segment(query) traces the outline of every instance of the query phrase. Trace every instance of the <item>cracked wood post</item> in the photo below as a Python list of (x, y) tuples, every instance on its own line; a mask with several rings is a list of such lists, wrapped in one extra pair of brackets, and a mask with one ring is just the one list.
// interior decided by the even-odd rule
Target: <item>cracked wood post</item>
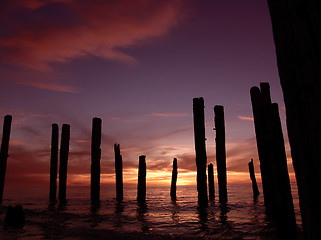
[(207, 190), (207, 178), (206, 173), (207, 161), (206, 150), (205, 139), (206, 141), (205, 134), (205, 128), (204, 105), (204, 101), (202, 97), (198, 98), (193, 98), (193, 109), (194, 127), (195, 149), (196, 155), (197, 177), (197, 181), (198, 201), (199, 205), (206, 205), (206, 207), (208, 203)]
[(115, 165), (116, 183), (116, 198), (118, 201), (122, 201), (123, 199), (123, 182), (122, 163), (122, 156), (120, 153), (120, 145), (118, 144), (114, 144), (115, 161)]
[(218, 178), (219, 192), (219, 202), (222, 204), (226, 204), (228, 200), (227, 193), (227, 186), (226, 165), (226, 156), (225, 137), (225, 133), (224, 112), (224, 107), (217, 104), (214, 108), (215, 117), (214, 119), (215, 123), (216, 137), (216, 149), (217, 171)]
[(209, 200), (213, 200), (215, 199), (215, 195), (214, 178), (214, 174), (213, 165), (211, 162), (208, 166), (208, 177), (209, 193)]
[(91, 202), (95, 202), (99, 201), (100, 197), (100, 174), (101, 170), (100, 166), (101, 154), (101, 147), (100, 149), (101, 141), (101, 132), (102, 120), (99, 118), (93, 118), (92, 123), (92, 131), (91, 152)]
[(146, 156), (142, 155), (140, 156), (139, 157), (139, 164), (138, 179), (137, 196), (137, 201), (140, 202), (145, 202), (146, 198), (146, 159), (145, 161)]
[(2, 141), (1, 145), (0, 156), (0, 204), (2, 203), (3, 197), (4, 186), (5, 182), (5, 178), (7, 162), (9, 145), (10, 136), (11, 128), (12, 117), (11, 115), (7, 115), (4, 117), (3, 130)]
[(257, 198), (260, 194), (259, 190), (258, 189), (257, 183), (255, 175), (253, 159), (251, 159), (251, 160), (248, 164), (250, 176), (251, 182), (252, 180), (252, 183), (253, 197), (255, 201)]
[(61, 137), (60, 154), (60, 158), (59, 177), (59, 200), (63, 202), (66, 200), (66, 189), (67, 173), (68, 157), (69, 151), (70, 131), (70, 125), (67, 124), (63, 124), (62, 129)]
[(57, 184), (57, 179), (58, 159), (58, 147), (59, 133), (59, 129), (57, 124), (52, 124), (52, 128), (51, 145), (51, 150), (50, 169), (50, 189), (49, 198), (51, 201), (55, 201), (56, 200)]
[(171, 186), (170, 195), (172, 200), (176, 200), (176, 190), (177, 174), (178, 174), (177, 169), (177, 160), (178, 159), (174, 158), (173, 163), (172, 178), (171, 182)]
[(320, 47), (321, 37), (321, 25), (320, 0), (299, 1), (281, 0), (268, 0), (268, 2), (272, 24), (277, 60), (279, 76), (282, 87), (286, 111), (287, 128), (291, 150), (292, 159), (297, 181), (299, 196), (303, 230), (306, 239), (321, 239), (321, 204), (321, 163), (320, 159), (321, 139), (320, 123), (321, 121), (321, 83), (320, 85), (321, 73), (320, 63), (321, 61), (321, 51)]

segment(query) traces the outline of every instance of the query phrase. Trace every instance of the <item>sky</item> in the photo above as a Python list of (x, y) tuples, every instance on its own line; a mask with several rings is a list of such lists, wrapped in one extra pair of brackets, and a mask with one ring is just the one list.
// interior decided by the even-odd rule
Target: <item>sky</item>
[(285, 138), (291, 181), (294, 177), (285, 126), (285, 111), (282, 92), (279, 80), (270, 18), (266, 0), (164, 0), (160, 1), (142, 0), (6, 0), (0, 2), (0, 119), (9, 114), (13, 116), (6, 179), (6, 185), (49, 185), (51, 124), (57, 123), (61, 134), (62, 124), (71, 124), (71, 133), (67, 185), (90, 185), (90, 152), (92, 119), (99, 116), (102, 120), (102, 133), (101, 184), (106, 185), (115, 183), (113, 145), (119, 142), (123, 159), (124, 185), (137, 184), (138, 155), (146, 155), (147, 169), (147, 185), (170, 185), (173, 158), (178, 158), (178, 185), (196, 184), (196, 172), (193, 121), (193, 97), (203, 97), (205, 102), (206, 143), (208, 163), (215, 163), (214, 105), (224, 105), (225, 115), (228, 183), (249, 183), (248, 163), (253, 157), (258, 181), (260, 176), (250, 95), (250, 88), (264, 82), (270, 82), (272, 101), (279, 104)]

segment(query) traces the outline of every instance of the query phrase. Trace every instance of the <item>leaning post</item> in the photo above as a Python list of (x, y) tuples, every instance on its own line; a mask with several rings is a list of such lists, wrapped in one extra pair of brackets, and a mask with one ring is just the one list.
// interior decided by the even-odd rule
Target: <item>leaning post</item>
[(52, 124), (52, 128), (51, 145), (51, 150), (50, 169), (50, 189), (49, 198), (51, 201), (55, 201), (56, 200), (57, 182), (57, 178), (58, 158), (58, 144), (59, 132), (58, 125), (56, 124)]
[(101, 150), (100, 146), (101, 144), (101, 130), (102, 120), (99, 118), (93, 118), (92, 123), (92, 132), (91, 153), (91, 202), (95, 202), (99, 201), (100, 197), (100, 174), (101, 168), (100, 170)]
[(122, 166), (122, 156), (120, 153), (120, 145), (118, 144), (114, 144), (115, 161), (115, 165), (116, 183), (116, 198), (118, 201), (122, 201), (123, 199), (123, 185)]
[(211, 162), (208, 166), (208, 180), (209, 184), (208, 182), (209, 188), (209, 200), (211, 200), (211, 201), (215, 199), (215, 195), (214, 178), (214, 174), (213, 165)]
[(176, 190), (177, 174), (178, 174), (177, 169), (177, 160), (178, 159), (174, 158), (173, 163), (172, 177), (171, 184), (171, 188), (170, 195), (172, 200), (176, 200)]
[(138, 179), (137, 196), (137, 201), (140, 202), (145, 202), (146, 198), (146, 159), (145, 161), (146, 156), (142, 155), (140, 156), (139, 157), (139, 164)]
[(254, 166), (253, 159), (251, 159), (251, 160), (248, 164), (250, 176), (251, 182), (252, 180), (252, 183), (253, 197), (255, 201), (260, 194), (259, 190), (258, 189), (257, 183), (254, 170)]
[(68, 157), (69, 151), (70, 131), (70, 125), (66, 124), (63, 124), (62, 129), (61, 137), (60, 154), (60, 158), (59, 177), (59, 200), (63, 202), (64, 201), (66, 200), (66, 189), (67, 171)]

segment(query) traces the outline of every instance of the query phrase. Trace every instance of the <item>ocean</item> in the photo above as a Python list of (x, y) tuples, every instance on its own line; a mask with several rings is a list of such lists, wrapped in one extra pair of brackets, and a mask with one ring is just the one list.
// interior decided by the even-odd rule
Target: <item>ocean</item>
[[(266, 217), (262, 191), (256, 202), (253, 201), (251, 184), (229, 184), (228, 189), (228, 203), (226, 207), (222, 207), (218, 201), (218, 189), (216, 185), (216, 199), (209, 202), (208, 208), (200, 208), (197, 203), (197, 193), (196, 186), (177, 186), (177, 199), (174, 203), (170, 197), (170, 186), (147, 186), (146, 204), (138, 204), (136, 200), (136, 186), (124, 186), (124, 201), (120, 203), (115, 200), (115, 187), (101, 187), (101, 202), (97, 205), (92, 205), (90, 201), (90, 187), (79, 187), (67, 186), (67, 204), (53, 203), (48, 202), (49, 187), (5, 187), (4, 200), (0, 208), (0, 239), (276, 239), (277, 235), (274, 224)], [(22, 204), (26, 215), (26, 221), (23, 226), (15, 227), (10, 227), (3, 225), (6, 206)], [(296, 184), (292, 184), (292, 189), (298, 229), (298, 237), (302, 239), (301, 219)]]

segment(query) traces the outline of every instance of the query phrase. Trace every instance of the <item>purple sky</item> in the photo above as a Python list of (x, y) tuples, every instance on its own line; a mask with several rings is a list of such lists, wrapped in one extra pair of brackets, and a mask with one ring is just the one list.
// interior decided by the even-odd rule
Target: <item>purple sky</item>
[(177, 156), (179, 169), (178, 184), (195, 184), (195, 165), (192, 104), (193, 97), (203, 97), (205, 101), (207, 149), (208, 162), (215, 162), (213, 110), (214, 105), (223, 105), (225, 109), (228, 182), (250, 182), (246, 163), (253, 157), (257, 174), (259, 170), (249, 90), (263, 81), (268, 81), (271, 86), (272, 101), (279, 103), (281, 117), (284, 125), (284, 105), (277, 69), (271, 25), (266, 0), (201, 0), (171, 0), (157, 1), (139, 0), (135, 1), (127, 0), (110, 1), (96, 0), (14, 0), (0, 2), (0, 74), (1, 78), (0, 107), (1, 118), (7, 114), (13, 115), (13, 122), (6, 180), (7, 184), (48, 184), (51, 128), (51, 123), (71, 124), (71, 134), (68, 183), (89, 185), (91, 122), (93, 117), (99, 117), (103, 119), (102, 161), (102, 183), (114, 182), (113, 143), (120, 143), (124, 164), (125, 184), (136, 183), (138, 156), (143, 154), (147, 156), (147, 180), (149, 184), (169, 184), (173, 158)]

